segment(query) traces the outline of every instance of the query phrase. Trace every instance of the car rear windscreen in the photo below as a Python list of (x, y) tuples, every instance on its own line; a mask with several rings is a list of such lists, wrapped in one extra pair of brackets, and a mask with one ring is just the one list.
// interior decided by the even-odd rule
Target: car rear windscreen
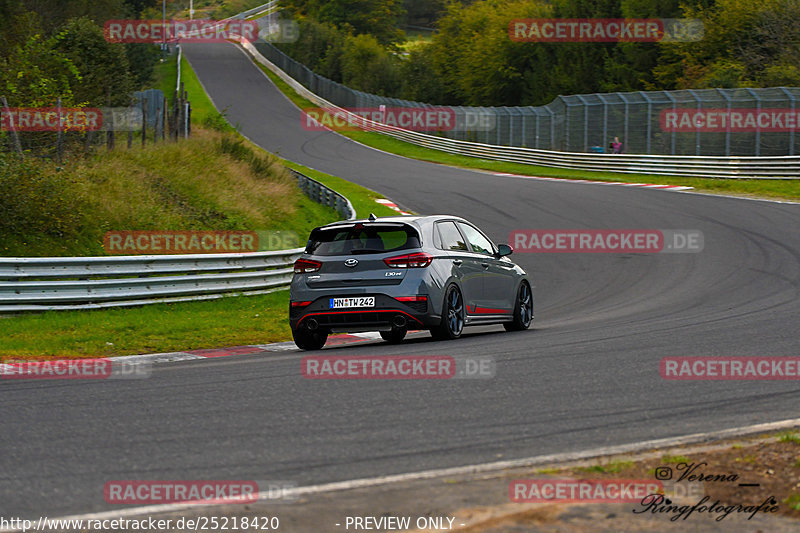
[(306, 250), (308, 254), (323, 256), (382, 253), (416, 248), (420, 247), (419, 235), (415, 229), (405, 224), (388, 225), (384, 224), (363, 224), (359, 223), (351, 226), (339, 226), (335, 228), (314, 230), (311, 235)]

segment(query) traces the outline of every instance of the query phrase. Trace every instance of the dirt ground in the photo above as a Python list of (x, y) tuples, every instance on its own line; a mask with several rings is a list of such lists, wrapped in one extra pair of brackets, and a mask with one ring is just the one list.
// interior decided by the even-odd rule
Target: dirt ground
[(774, 513), (758, 512), (752, 519), (749, 512), (737, 513), (736, 508), (725, 517), (723, 512), (692, 513), (685, 517), (677, 512), (652, 513), (646, 505), (627, 503), (590, 504), (584, 503), (550, 504), (506, 504), (501, 506), (463, 509), (458, 513), (470, 515), (472, 523), (459, 531), (490, 533), (511, 533), (533, 531), (549, 532), (652, 531), (748, 531), (800, 531), (800, 432), (733, 440), (698, 449), (694, 446), (684, 446), (650, 453), (648, 458), (639, 460), (623, 457), (606, 458), (581, 465), (562, 468), (538, 468), (532, 477), (621, 480), (656, 480), (656, 469), (670, 468), (672, 479), (663, 483), (666, 498), (670, 499), (670, 492), (678, 493), (669, 500), (675, 507), (692, 506), (707, 496), (706, 505), (710, 506), (717, 500), (723, 506), (757, 506), (767, 501)]

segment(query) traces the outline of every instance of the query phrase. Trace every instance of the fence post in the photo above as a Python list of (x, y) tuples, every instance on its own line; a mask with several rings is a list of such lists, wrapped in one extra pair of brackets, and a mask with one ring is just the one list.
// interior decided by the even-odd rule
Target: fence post
[[(760, 146), (761, 132), (760, 127), (758, 121), (756, 121), (755, 150), (754, 156), (760, 156)], [(756, 106), (757, 112), (756, 116), (760, 116), (761, 106), (761, 100), (757, 93), (750, 88), (746, 88), (746, 89), (756, 101)]]
[[(789, 136), (789, 144), (788, 155), (794, 155), (795, 133), (795, 129), (790, 129)], [(784, 87), (781, 87), (781, 90), (786, 94), (789, 99), (791, 103), (791, 109), (793, 116), (795, 111), (796, 103), (794, 95), (790, 92)]]
[(132, 97), (128, 113), (129, 117), (128, 122), (128, 128), (127, 149), (132, 149), (133, 135), (133, 129), (131, 117), (135, 105), (135, 101)]
[(600, 94), (598, 95), (603, 103), (603, 128), (602, 143), (603, 151), (607, 150), (608, 142), (608, 103), (604, 97)]
[(141, 143), (144, 148), (146, 145), (146, 137), (147, 115), (147, 110), (146, 108), (147, 98), (143, 96), (142, 99), (142, 138)]
[(6, 98), (2, 96), (2, 101), (3, 107), (9, 115), (9, 121), (11, 128), (11, 133), (14, 140), (14, 145), (17, 152), (21, 161), (25, 158), (22, 150), (21, 144), (14, 122), (13, 116), (10, 111)]
[[(700, 127), (698, 122), (696, 129), (696, 155), (700, 155), (701, 136), (701, 132)], [(694, 90), (690, 89), (687, 91), (695, 98), (696, 102), (696, 111), (699, 113), (702, 109), (702, 102)]]
[(627, 99), (623, 93), (616, 93), (621, 97), (624, 102), (624, 132), (623, 147), (627, 152), (629, 145), (629, 103)]
[(109, 114), (111, 119), (110, 124), (110, 128), (106, 130), (106, 142), (108, 150), (113, 150), (115, 146), (115, 142), (114, 131), (115, 127), (114, 118), (114, 114), (111, 108), (111, 103), (110, 88), (107, 92), (107, 105), (109, 110)]
[(651, 151), (652, 115), (652, 102), (645, 92), (639, 92), (644, 98), (647, 102), (647, 122), (646, 145), (646, 154), (650, 155)]
[(60, 165), (62, 161), (63, 151), (63, 142), (62, 119), (62, 101), (60, 96), (57, 99), (57, 141), (56, 145), (57, 161)]
[(158, 99), (154, 96), (154, 124), (153, 133), (154, 145), (156, 145), (158, 141), (159, 131), (159, 120), (161, 113), (158, 104)]

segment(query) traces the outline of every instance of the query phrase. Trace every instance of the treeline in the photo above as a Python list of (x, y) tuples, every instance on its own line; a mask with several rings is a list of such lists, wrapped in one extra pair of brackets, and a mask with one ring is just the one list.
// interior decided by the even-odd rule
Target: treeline
[(160, 57), (159, 46), (148, 44), (116, 44), (105, 41), (102, 25), (107, 20), (151, 16), (156, 19), (155, 8), (161, 5), (160, 0), (0, 0), (0, 96), (5, 96), (11, 107), (53, 106), (60, 96), (63, 106), (105, 106), (109, 101), (114, 106), (129, 105), (131, 92), (145, 87), (152, 79), (154, 66)]
[[(279, 45), (282, 50), (322, 75), (353, 88), (377, 94), (438, 104), (492, 106), (546, 104), (559, 95), (601, 92), (671, 89), (800, 86), (800, 2), (793, 0), (479, 0), (472, 2), (425, 3), (413, 0), (374, 0), (366, 3), (349, 0), (283, 0), (300, 24), (300, 39), (295, 43)], [(676, 43), (549, 43), (515, 42), (508, 37), (508, 23), (516, 18), (696, 18), (703, 22), (705, 34), (700, 41)], [(411, 47), (404, 47), (404, 33), (397, 28), (405, 22), (436, 16), (437, 31), (429, 42)]]

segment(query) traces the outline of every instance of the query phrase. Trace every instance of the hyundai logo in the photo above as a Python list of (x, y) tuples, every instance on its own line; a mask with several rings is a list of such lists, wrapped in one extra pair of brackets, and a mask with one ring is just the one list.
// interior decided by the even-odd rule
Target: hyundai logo
[(350, 267), (354, 267), (358, 264), (358, 260), (353, 258), (349, 258), (344, 262), (345, 266)]

